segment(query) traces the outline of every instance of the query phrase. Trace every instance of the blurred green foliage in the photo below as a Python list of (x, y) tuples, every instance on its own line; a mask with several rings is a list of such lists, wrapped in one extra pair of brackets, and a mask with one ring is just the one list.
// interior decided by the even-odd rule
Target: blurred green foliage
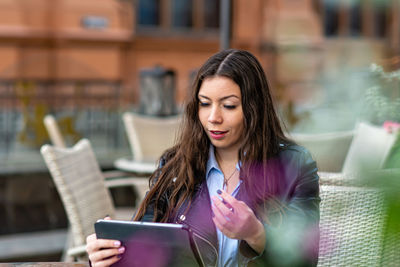
[(383, 191), (386, 203), (386, 223), (384, 231), (384, 241), (382, 245), (382, 253), (381, 266), (400, 266), (400, 190), (400, 168), (388, 168), (370, 173), (365, 177), (368, 183), (382, 190)]
[[(386, 160), (384, 167), (387, 168), (399, 168), (400, 170), (400, 130), (397, 134), (397, 138), (395, 143), (391, 149), (391, 150), (387, 159)], [(399, 180), (400, 182), (400, 178), (399, 176)], [(400, 214), (400, 210), (399, 208), (399, 212)]]
[(392, 72), (385, 72), (382, 67), (375, 64), (372, 64), (370, 68), (371, 75), (370, 80), (370, 87), (366, 90), (361, 113), (361, 117), (377, 125), (381, 125), (386, 121), (393, 121), (400, 122), (400, 69)]

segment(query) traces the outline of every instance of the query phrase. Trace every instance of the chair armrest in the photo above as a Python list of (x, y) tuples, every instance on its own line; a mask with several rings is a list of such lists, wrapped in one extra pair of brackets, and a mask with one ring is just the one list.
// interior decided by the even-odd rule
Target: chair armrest
[(320, 179), (320, 185), (342, 186), (362, 186), (361, 182), (362, 182), (356, 175), (346, 174), (342, 172), (318, 172)]
[(390, 169), (382, 169), (370, 171), (367, 171), (360, 176), (360, 174), (352, 173), (354, 174), (346, 174), (342, 172), (337, 173), (333, 172), (318, 172), (320, 179), (320, 185), (348, 186), (369, 187), (388, 187), (392, 186), (395, 187), (399, 185), (398, 178), (400, 175), (400, 168), (394, 168)]
[(79, 245), (81, 246), (73, 247), (67, 250), (67, 255), (73, 257), (78, 257), (86, 254), (86, 245)]
[(103, 171), (102, 174), (104, 178), (109, 179), (124, 177), (127, 177), (132, 176), (132, 173), (127, 172), (118, 170), (110, 170), (108, 171)]
[(320, 185), (339, 185), (343, 184), (343, 178), (344, 180), (343, 173), (339, 172), (318, 172), (318, 173), (320, 180)]
[(118, 158), (114, 163), (115, 168), (127, 172), (131, 172), (139, 174), (150, 174), (154, 172), (157, 168), (156, 162), (136, 161), (125, 158)]
[(149, 186), (149, 178), (147, 177), (134, 177), (130, 176), (128, 177), (123, 177), (108, 179), (110, 178), (105, 178), (104, 182), (105, 182), (106, 187), (111, 188), (117, 187), (132, 186), (138, 186), (140, 187)]

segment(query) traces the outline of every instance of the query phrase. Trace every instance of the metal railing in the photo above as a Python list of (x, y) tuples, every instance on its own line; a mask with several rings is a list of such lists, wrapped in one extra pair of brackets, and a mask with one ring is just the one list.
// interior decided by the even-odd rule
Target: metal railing
[(8, 159), (14, 162), (23, 157), (27, 151), (38, 154), (38, 149), (42, 145), (50, 142), (48, 135), (43, 123), (44, 116), (48, 114), (55, 116), (68, 146), (72, 145), (78, 140), (83, 137), (87, 138), (92, 141), (93, 145), (99, 152), (99, 159), (127, 147), (122, 125), (120, 107), (121, 84), (117, 82), (97, 81), (59, 81), (55, 82), (26, 80), (21, 81), (3, 80), (0, 84), (0, 157), (5, 165)]

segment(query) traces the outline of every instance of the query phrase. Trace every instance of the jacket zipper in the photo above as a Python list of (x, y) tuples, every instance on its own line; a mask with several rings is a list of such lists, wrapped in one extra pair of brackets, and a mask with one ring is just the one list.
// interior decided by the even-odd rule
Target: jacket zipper
[[(212, 243), (212, 242), (208, 240), (208, 239), (201, 235), (199, 229), (197, 229), (189, 224), (185, 221), (185, 215), (182, 214), (178, 219), (176, 223), (185, 225), (191, 229), (192, 229), (192, 233), (199, 238), (204, 241), (211, 246), (216, 256), (216, 267), (218, 264), (218, 257), (219, 259), (218, 251)], [(196, 246), (197, 248), (197, 242), (194, 240)]]

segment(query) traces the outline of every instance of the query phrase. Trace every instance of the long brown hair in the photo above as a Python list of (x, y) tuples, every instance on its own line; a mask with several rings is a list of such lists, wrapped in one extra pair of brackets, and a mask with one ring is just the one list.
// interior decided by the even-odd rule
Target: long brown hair
[[(257, 59), (250, 53), (246, 51), (230, 49), (218, 53), (209, 58), (197, 73), (192, 92), (185, 106), (181, 132), (176, 145), (167, 151), (163, 156), (164, 166), (156, 171), (150, 178), (151, 189), (142, 203), (134, 219), (139, 221), (143, 216), (149, 204), (154, 205), (154, 221), (166, 222), (174, 212), (176, 208), (180, 207), (186, 199), (190, 202), (196, 187), (205, 179), (205, 173), (209, 150), (210, 142), (200, 122), (198, 115), (199, 102), (198, 93), (203, 81), (207, 78), (217, 76), (223, 76), (231, 79), (240, 87), (244, 119), (244, 131), (242, 144), (239, 150), (239, 158), (242, 167), (240, 173), (247, 195), (252, 196), (251, 206), (277, 194), (280, 186), (279, 176), (272, 175), (273, 164), (267, 164), (268, 160), (278, 153), (280, 144), (290, 142), (285, 136), (275, 109), (270, 90), (264, 71)], [(166, 209), (161, 203), (163, 201), (168, 203)]]

